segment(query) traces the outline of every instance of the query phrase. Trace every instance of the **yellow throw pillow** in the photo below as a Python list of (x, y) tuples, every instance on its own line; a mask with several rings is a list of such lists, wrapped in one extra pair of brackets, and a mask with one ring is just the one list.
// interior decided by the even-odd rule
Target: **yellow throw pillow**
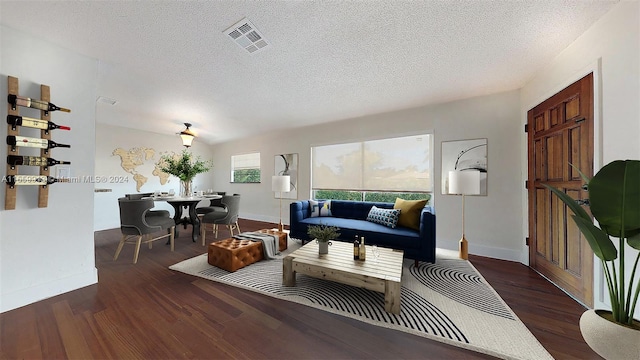
[(424, 208), (428, 201), (428, 199), (422, 200), (404, 200), (400, 198), (396, 198), (394, 209), (399, 209), (401, 210), (397, 225), (417, 230), (419, 231), (420, 227), (420, 217), (422, 209)]

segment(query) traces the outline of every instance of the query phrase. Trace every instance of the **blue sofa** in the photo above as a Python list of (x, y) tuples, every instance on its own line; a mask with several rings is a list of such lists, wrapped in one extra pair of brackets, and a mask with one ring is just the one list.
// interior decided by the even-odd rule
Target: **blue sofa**
[(379, 208), (392, 209), (395, 203), (331, 200), (331, 217), (311, 217), (309, 200), (291, 202), (290, 207), (290, 236), (304, 241), (310, 241), (307, 231), (308, 225), (327, 225), (340, 227), (340, 241), (353, 242), (356, 235), (365, 237), (365, 243), (369, 245), (375, 244), (384, 247), (403, 250), (406, 258), (435, 263), (436, 231), (435, 210), (430, 206), (424, 207), (420, 215), (420, 231), (405, 227), (392, 228), (366, 220), (368, 213), (374, 205)]

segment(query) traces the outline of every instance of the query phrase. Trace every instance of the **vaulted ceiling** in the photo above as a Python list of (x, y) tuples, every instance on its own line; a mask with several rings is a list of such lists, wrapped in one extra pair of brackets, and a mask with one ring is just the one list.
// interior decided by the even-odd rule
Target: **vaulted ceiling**
[[(113, 106), (100, 99), (97, 104), (97, 122), (170, 134), (183, 130), (183, 122), (190, 122), (202, 142), (215, 143), (273, 130), (328, 122), (520, 88), (532, 77), (613, 6), (617, 1), (552, 0), (500, 1), (462, 0), (458, 1), (245, 1), (0, 1), (0, 20), (2, 24), (99, 60), (98, 96), (118, 101)], [(240, 46), (224, 31), (246, 18), (267, 46), (251, 53)]]

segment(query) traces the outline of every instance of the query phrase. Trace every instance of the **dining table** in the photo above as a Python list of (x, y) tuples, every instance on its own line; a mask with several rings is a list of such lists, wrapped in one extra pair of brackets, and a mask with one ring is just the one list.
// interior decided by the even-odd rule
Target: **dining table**
[[(178, 196), (153, 196), (152, 198), (156, 201), (165, 201), (173, 207), (175, 211), (174, 218), (175, 226), (175, 237), (179, 237), (179, 225), (182, 225), (186, 231), (188, 223), (192, 225), (192, 241), (196, 242), (200, 233), (200, 220), (197, 215), (196, 210), (196, 206), (200, 201), (207, 200), (221, 199), (222, 195), (212, 194), (213, 195), (191, 196), (186, 197)], [(183, 217), (184, 210), (187, 210), (187, 216)]]

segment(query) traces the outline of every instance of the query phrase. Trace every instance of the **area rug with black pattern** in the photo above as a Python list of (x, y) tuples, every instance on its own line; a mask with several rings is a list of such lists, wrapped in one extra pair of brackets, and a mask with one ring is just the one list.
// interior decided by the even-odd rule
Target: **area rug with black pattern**
[(352, 318), (375, 325), (402, 331), (468, 349), (506, 359), (553, 359), (550, 355), (469, 261), (459, 259), (456, 252), (438, 249), (436, 264), (421, 263), (416, 267), (413, 260), (404, 259), (401, 287), (401, 312), (398, 316), (384, 311), (384, 294), (360, 288), (298, 274), (295, 287), (282, 286), (282, 258), (301, 246), (294, 240), (289, 240), (289, 249), (273, 260), (263, 260), (232, 273), (208, 264), (206, 253), (173, 265), (169, 269), (246, 289), (277, 298), (302, 304)]

